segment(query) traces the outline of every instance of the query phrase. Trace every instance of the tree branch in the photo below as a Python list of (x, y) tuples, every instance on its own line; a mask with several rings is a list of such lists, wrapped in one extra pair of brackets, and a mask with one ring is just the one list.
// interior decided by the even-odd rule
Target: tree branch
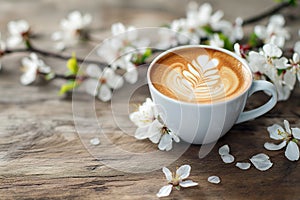
[(269, 10), (265, 11), (262, 13), (249, 18), (244, 20), (243, 25), (243, 26), (251, 24), (259, 21), (274, 14), (275, 14), (281, 10), (287, 7), (291, 6), (292, 5), (288, 2), (284, 2), (282, 3), (281, 3), (277, 5)]

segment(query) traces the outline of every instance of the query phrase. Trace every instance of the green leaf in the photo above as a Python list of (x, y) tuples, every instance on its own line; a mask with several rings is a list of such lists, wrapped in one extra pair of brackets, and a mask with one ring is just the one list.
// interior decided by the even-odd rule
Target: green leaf
[(285, 3), (286, 2), (293, 6), (296, 6), (297, 4), (297, 0), (274, 0), (275, 2), (280, 3)]
[(73, 75), (77, 75), (79, 68), (76, 57), (75, 53), (73, 53), (72, 58), (69, 59), (67, 63), (67, 67), (71, 73)]
[(209, 35), (213, 34), (214, 32), (211, 26), (207, 25), (202, 27), (201, 27), (205, 33), (207, 33)]
[(219, 35), (220, 39), (224, 41), (224, 48), (229, 50), (232, 51), (234, 50), (232, 42), (229, 40), (229, 38), (222, 33), (219, 33)]
[(277, 72), (278, 76), (279, 76), (287, 70), (283, 69), (277, 69)]
[(55, 77), (55, 73), (53, 72), (51, 72), (45, 75), (45, 80), (49, 81), (53, 79)]
[(257, 35), (253, 32), (250, 36), (248, 44), (252, 47), (255, 47), (259, 45), (261, 41), (260, 40)]
[(149, 48), (147, 48), (145, 52), (143, 53), (145, 54), (137, 54), (133, 55), (132, 62), (137, 65), (145, 63), (146, 59), (150, 57), (152, 54), (152, 50)]
[(65, 93), (69, 92), (75, 88), (77, 87), (77, 83), (76, 82), (72, 80), (73, 81), (69, 81), (61, 86), (59, 93), (61, 95), (65, 94)]

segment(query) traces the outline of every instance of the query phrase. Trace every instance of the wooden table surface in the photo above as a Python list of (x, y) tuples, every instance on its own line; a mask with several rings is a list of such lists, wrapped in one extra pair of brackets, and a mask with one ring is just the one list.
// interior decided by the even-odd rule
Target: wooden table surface
[[(87, 113), (92, 101), (85, 94), (77, 94), (75, 99), (58, 97), (58, 87), (62, 82), (58, 80), (46, 85), (25, 87), (19, 84), (20, 70), (20, 59), (27, 54), (9, 55), (3, 59), (4, 68), (0, 73), (0, 199), (157, 199), (156, 194), (166, 182), (160, 167), (153, 171), (141, 173), (148, 161), (142, 161), (134, 167), (127, 166), (131, 158), (120, 155), (112, 157), (114, 149), (102, 144), (92, 147), (88, 141), (98, 134), (97, 126), (88, 126), (95, 119)], [(227, 135), (220, 139), (211, 152), (203, 159), (197, 158), (200, 146), (192, 145), (179, 157), (169, 164), (169, 168), (174, 169), (183, 164), (192, 165), (191, 179), (199, 183), (199, 186), (172, 192), (169, 199), (299, 199), (300, 183), (300, 169), (299, 162), (292, 162), (285, 159), (283, 151), (270, 152), (263, 149), (263, 144), (270, 140), (266, 128), (275, 123), (282, 124), (284, 119), (289, 120), (292, 126), (300, 126), (300, 90), (298, 86), (287, 102), (279, 102), (273, 110), (260, 118), (234, 126)], [(142, 1), (133, 0), (127, 1), (116, 0), (112, 1), (37, 1), (16, 1), (2, 0), (0, 8), (0, 28), (4, 31), (7, 21), (24, 18), (32, 24), (34, 31), (45, 35), (34, 42), (44, 48), (52, 48), (49, 38), (50, 33), (58, 29), (59, 20), (72, 10), (78, 9), (84, 12), (90, 12), (93, 16), (94, 36), (101, 39), (103, 33), (107, 35), (111, 24), (119, 21), (139, 27), (148, 26), (157, 26), (184, 15), (186, 1), (163, 2), (162, 0)], [(137, 141), (132, 137), (122, 133), (111, 113), (111, 103), (103, 103), (96, 101), (95, 106), (98, 121), (110, 140), (120, 148), (130, 152), (146, 153), (157, 150), (149, 141)], [(236, 16), (249, 17), (275, 4), (272, 0), (238, 1), (211, 1), (215, 8), (224, 10), (226, 19), (233, 20)], [(230, 164), (224, 164), (218, 154), (218, 148), (224, 144), (229, 144), (232, 153), (238, 161), (245, 161), (255, 154), (263, 152), (269, 155), (274, 165), (271, 169), (265, 172), (258, 171), (253, 167), (245, 172)], [(142, 87), (132, 98), (130, 105), (141, 102), (150, 95), (146, 87)], [(64, 72), (64, 62), (50, 58), (45, 58), (45, 62), (60, 72)], [(123, 128), (132, 134), (135, 129), (123, 113), (117, 121), (121, 123)], [(247, 107), (251, 108), (266, 100), (263, 94), (257, 94), (249, 99)], [(84, 57), (94, 47), (90, 44), (76, 48), (79, 57)], [(288, 25), (295, 34), (299, 26), (299, 14), (290, 20)], [(216, 186), (206, 180), (211, 175), (221, 176), (222, 182)], [(76, 130), (75, 122), (88, 124), (79, 134)], [(299, 8), (285, 11), (286, 14), (299, 13)], [(149, 167), (162, 165), (155, 158)], [(128, 107), (125, 103), (114, 103), (121, 108)], [(129, 169), (138, 173), (124, 172), (121, 168)], [(74, 109), (79, 119), (74, 122)], [(298, 37), (288, 43), (292, 44)]]

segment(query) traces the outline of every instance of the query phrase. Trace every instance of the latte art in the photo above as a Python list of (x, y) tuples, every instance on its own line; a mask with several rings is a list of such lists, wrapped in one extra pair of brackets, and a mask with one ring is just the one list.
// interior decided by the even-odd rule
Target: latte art
[[(212, 102), (219, 101), (233, 97), (237, 95), (247, 86), (246, 78), (243, 72), (242, 64), (234, 58), (227, 55), (224, 58), (224, 54), (217, 51), (211, 50), (206, 53), (195, 56), (195, 52), (191, 55), (181, 51), (179, 55), (174, 54), (161, 60), (157, 66), (153, 68), (151, 77), (153, 84), (160, 92), (172, 98), (189, 102)], [(192, 57), (193, 55), (193, 59), (189, 59)]]

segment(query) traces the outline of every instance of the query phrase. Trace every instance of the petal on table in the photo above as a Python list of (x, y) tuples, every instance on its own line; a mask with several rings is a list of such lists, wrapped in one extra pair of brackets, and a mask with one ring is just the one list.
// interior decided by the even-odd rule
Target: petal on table
[(158, 196), (156, 197), (164, 197), (169, 196), (170, 192), (171, 194), (172, 188), (173, 187), (170, 183), (169, 185), (165, 186), (162, 187), (156, 195)]
[(180, 179), (184, 179), (188, 177), (190, 175), (191, 167), (190, 165), (182, 165), (181, 167), (176, 170), (176, 175), (180, 177)]
[(199, 184), (195, 182), (194, 182), (191, 180), (185, 180), (187, 181), (183, 181), (179, 183), (180, 186), (186, 188), (187, 187), (191, 187), (196, 186)]
[(300, 140), (300, 129), (298, 128), (292, 128), (292, 133), (293, 137), (299, 140)]
[(218, 149), (220, 150), (218, 151), (219, 155), (225, 155), (229, 154), (230, 150), (229, 146), (227, 145), (228, 144), (224, 145)]
[(289, 158), (287, 159), (291, 161), (295, 161), (299, 160), (299, 148), (297, 144), (295, 142), (291, 141), (290, 141), (287, 146), (285, 153), (286, 158)]
[(286, 142), (285, 140), (279, 144), (277, 144), (266, 142), (264, 145), (264, 147), (268, 150), (274, 151), (279, 150), (286, 146)]
[(168, 168), (164, 167), (163, 166), (162, 170), (165, 175), (165, 176), (169, 183), (170, 182), (172, 181), (172, 173)]

